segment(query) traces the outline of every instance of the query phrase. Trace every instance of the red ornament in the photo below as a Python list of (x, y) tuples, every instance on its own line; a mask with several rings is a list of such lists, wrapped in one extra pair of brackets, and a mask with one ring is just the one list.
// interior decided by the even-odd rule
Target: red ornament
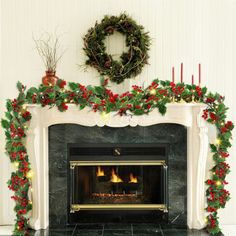
[(64, 88), (66, 85), (66, 81), (64, 80), (58, 80), (58, 85), (60, 88)]
[(218, 116), (214, 115), (216, 114), (212, 112), (210, 112), (210, 117), (213, 121), (217, 121), (218, 120)]
[(232, 129), (233, 128), (233, 124), (232, 121), (228, 121), (225, 125), (226, 128), (228, 129)]
[(208, 111), (209, 110), (205, 109), (204, 108), (202, 118), (204, 118), (206, 120), (208, 117)]
[(25, 111), (22, 115), (23, 118), (27, 121), (29, 121), (31, 118), (31, 113), (29, 111)]
[(205, 102), (208, 103), (213, 103), (215, 100), (215, 98), (209, 97), (208, 97)]
[(66, 111), (68, 108), (68, 104), (67, 106), (65, 102), (64, 101), (61, 105), (61, 107), (62, 111)]

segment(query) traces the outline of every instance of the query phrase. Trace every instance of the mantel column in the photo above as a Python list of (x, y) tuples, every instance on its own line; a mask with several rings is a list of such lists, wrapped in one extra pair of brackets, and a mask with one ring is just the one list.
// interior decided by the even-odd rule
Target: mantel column
[(27, 151), (29, 156), (32, 168), (33, 173), (32, 184), (32, 190), (30, 194), (31, 199), (33, 204), (32, 209), (30, 220), (30, 227), (36, 230), (42, 229), (46, 229), (49, 223), (48, 218), (48, 161), (46, 151), (48, 147), (45, 147), (45, 143), (47, 139), (47, 130), (46, 133), (42, 126), (42, 122), (43, 116), (42, 118), (41, 113), (43, 115), (41, 107), (34, 107), (33, 109), (29, 108), (29, 110), (32, 114), (32, 118), (30, 122), (30, 126), (28, 134), (26, 140)]
[(188, 177), (187, 181), (188, 185), (188, 208), (188, 217), (187, 221), (189, 228), (200, 229), (205, 228), (205, 178), (205, 171), (209, 145), (208, 140), (208, 129), (205, 121), (201, 118), (204, 107), (193, 107), (192, 109), (193, 117), (192, 126), (188, 128), (188, 158), (187, 162), (188, 168)]

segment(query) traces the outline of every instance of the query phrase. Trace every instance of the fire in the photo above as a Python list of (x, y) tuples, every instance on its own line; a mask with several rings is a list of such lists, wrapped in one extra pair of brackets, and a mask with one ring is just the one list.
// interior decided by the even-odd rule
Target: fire
[(117, 175), (116, 174), (114, 169), (112, 169), (112, 173), (110, 181), (114, 183), (118, 183), (123, 182), (121, 178)]
[(97, 176), (97, 177), (104, 176), (105, 176), (104, 170), (100, 168), (102, 167), (98, 166), (97, 173), (96, 172)]
[(131, 172), (130, 176), (130, 180), (129, 183), (138, 183), (138, 181), (137, 177), (135, 177)]

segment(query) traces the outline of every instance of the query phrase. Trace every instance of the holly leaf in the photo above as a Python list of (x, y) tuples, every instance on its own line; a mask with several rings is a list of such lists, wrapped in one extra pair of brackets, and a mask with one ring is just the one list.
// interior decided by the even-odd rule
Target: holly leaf
[(83, 110), (86, 106), (86, 104), (81, 104), (79, 107), (80, 110)]
[(89, 100), (92, 102), (96, 104), (100, 104), (101, 103), (101, 99), (97, 97), (93, 97)]
[(19, 80), (17, 83), (17, 88), (19, 92), (23, 92), (25, 88), (25, 86), (23, 86), (23, 85)]
[(13, 110), (12, 107), (12, 103), (10, 99), (8, 99), (7, 98), (6, 107), (9, 112)]
[(5, 112), (5, 115), (8, 120), (11, 120), (13, 117), (10, 112)]
[(70, 82), (69, 85), (70, 88), (74, 91), (78, 89), (78, 84), (73, 82)]
[(210, 144), (211, 151), (213, 152), (217, 152), (217, 148), (216, 145), (212, 144)]
[(144, 114), (144, 111), (141, 109), (137, 109), (136, 111), (135, 109), (133, 113), (136, 115), (140, 115)]
[(95, 88), (95, 94), (100, 95), (102, 95), (104, 91), (105, 90), (101, 87), (97, 86)]
[(166, 104), (160, 103), (159, 102), (157, 106), (159, 111), (163, 116), (165, 114), (167, 109), (165, 105)]
[(5, 129), (9, 129), (10, 128), (10, 124), (7, 120), (3, 119), (2, 118), (1, 123), (2, 127)]

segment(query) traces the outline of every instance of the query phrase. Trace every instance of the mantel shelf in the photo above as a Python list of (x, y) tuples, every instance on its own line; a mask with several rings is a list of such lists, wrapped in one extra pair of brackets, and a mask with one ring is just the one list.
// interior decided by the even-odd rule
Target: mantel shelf
[(37, 119), (39, 123), (40, 122), (44, 122), (44, 126), (49, 126), (54, 124), (67, 123), (71, 123), (90, 126), (94, 126), (96, 125), (101, 127), (104, 126), (116, 127), (135, 126), (139, 125), (144, 126), (152, 125), (160, 123), (175, 123), (183, 125), (187, 127), (191, 127), (195, 117), (197, 116), (205, 109), (206, 105), (201, 103), (171, 103), (167, 105), (167, 111), (165, 115), (161, 115), (157, 108), (148, 114), (138, 116), (132, 115), (127, 115), (119, 116), (116, 112), (112, 112), (108, 114), (104, 117), (98, 112), (94, 112), (89, 108), (87, 107), (82, 110), (79, 110), (78, 106), (74, 104), (68, 104), (68, 110), (65, 112), (59, 112), (56, 107), (49, 108), (47, 107), (42, 107), (39, 105), (26, 105), (33, 115), (33, 119)]

